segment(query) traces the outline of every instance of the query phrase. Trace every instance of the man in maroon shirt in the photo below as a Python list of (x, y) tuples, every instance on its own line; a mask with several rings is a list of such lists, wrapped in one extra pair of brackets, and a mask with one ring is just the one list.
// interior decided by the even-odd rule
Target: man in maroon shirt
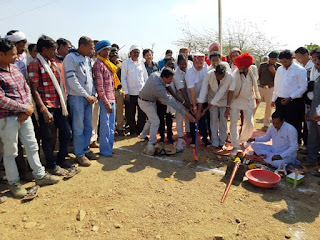
[(98, 94), (98, 96), (100, 107), (100, 155), (107, 156), (112, 156), (114, 137), (115, 115), (115, 98), (114, 79), (113, 74), (110, 70), (112, 64), (108, 58), (110, 52), (111, 44), (108, 40), (102, 40), (96, 44), (97, 59), (93, 67), (93, 73), (95, 81), (96, 90)]

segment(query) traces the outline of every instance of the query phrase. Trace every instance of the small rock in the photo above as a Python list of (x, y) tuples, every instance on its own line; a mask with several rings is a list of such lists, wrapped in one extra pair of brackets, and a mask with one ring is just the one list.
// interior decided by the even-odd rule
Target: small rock
[(22, 221), (23, 222), (27, 222), (27, 218), (28, 220), (27, 216), (23, 216)]
[(315, 193), (311, 191), (308, 191), (304, 192), (304, 194), (310, 197), (312, 197), (314, 194)]
[(78, 214), (77, 214), (76, 218), (78, 221), (82, 221), (85, 217), (86, 216), (86, 212), (83, 210), (79, 210)]
[(238, 224), (242, 221), (238, 218), (235, 219), (236, 223), (238, 223)]
[(0, 204), (5, 202), (7, 200), (7, 196), (1, 196), (0, 199)]
[(224, 240), (224, 237), (221, 235), (218, 235), (214, 236), (213, 240)]
[(26, 224), (24, 228), (26, 229), (30, 229), (34, 228), (37, 224), (36, 222), (30, 222), (26, 223)]
[(44, 229), (45, 228), (45, 224), (41, 224), (38, 228), (40, 229)]
[(156, 235), (155, 238), (155, 239), (160, 240), (161, 238), (161, 236), (160, 235)]
[(95, 225), (92, 227), (92, 231), (97, 232), (99, 229), (99, 227)]
[(286, 234), (285, 237), (287, 239), (291, 239), (291, 236), (288, 234)]
[(120, 223), (116, 223), (115, 222), (114, 227), (118, 229), (123, 227), (122, 226)]

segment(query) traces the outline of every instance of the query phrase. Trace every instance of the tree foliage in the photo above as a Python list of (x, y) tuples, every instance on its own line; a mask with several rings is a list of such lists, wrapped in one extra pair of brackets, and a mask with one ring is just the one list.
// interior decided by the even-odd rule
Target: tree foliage
[[(280, 46), (280, 44), (275, 42), (274, 41), (271, 36), (267, 36), (261, 29), (258, 25), (252, 22), (245, 20), (240, 21), (228, 22), (223, 26), (222, 41), (222, 54), (227, 55), (232, 47), (238, 47), (243, 52), (248, 52), (255, 57), (256, 61), (260, 62), (262, 57), (266, 55), (271, 51), (274, 50)], [(183, 46), (187, 46), (191, 52), (200, 51), (204, 53), (208, 53), (208, 48), (209, 44), (218, 39), (218, 33), (213, 29), (206, 29), (202, 31), (197, 30), (191, 27), (189, 23), (185, 21), (180, 22), (180, 27), (182, 34), (181, 38), (175, 41), (174, 44), (180, 47)]]

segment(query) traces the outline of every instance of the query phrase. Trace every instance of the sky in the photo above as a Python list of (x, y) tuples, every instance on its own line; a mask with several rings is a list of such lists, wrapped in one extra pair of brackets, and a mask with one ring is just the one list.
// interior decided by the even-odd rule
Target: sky
[[(27, 35), (28, 42), (35, 43), (41, 34), (45, 34), (56, 40), (61, 37), (68, 39), (76, 46), (79, 38), (85, 36), (99, 40), (108, 40), (122, 47), (120, 54), (127, 54), (131, 45), (136, 44), (144, 48), (149, 48), (153, 47), (155, 60), (163, 59), (166, 49), (172, 49), (176, 57), (179, 47), (172, 43), (181, 37), (181, 24), (185, 19), (193, 29), (202, 32), (211, 29), (218, 30), (218, 0), (164, 0), (160, 1), (122, 0), (115, 1), (97, 0), (86, 1), (82, 0), (0, 0), (0, 35), (4, 36), (8, 30), (17, 29), (22, 31)], [(320, 7), (320, 1), (316, 0), (293, 1), (287, 0), (270, 0), (266, 1), (250, 0), (222, 0), (222, 14), (223, 28), (227, 22), (240, 21), (250, 21), (258, 24), (263, 32), (277, 43), (281, 43), (282, 47), (294, 50), (299, 47), (312, 42), (320, 45), (320, 19), (317, 14)]]

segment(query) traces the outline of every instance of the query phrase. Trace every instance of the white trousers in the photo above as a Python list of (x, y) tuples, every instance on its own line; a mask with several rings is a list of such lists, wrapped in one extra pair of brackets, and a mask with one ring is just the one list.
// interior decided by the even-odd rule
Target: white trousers
[[(261, 95), (261, 101), (263, 98), (266, 104), (264, 120), (263, 122), (264, 126), (268, 127), (270, 124), (272, 108), (271, 109), (272, 97), (274, 89), (273, 87), (266, 89), (259, 87), (260, 97)], [(255, 111), (258, 107), (259, 105), (258, 103), (255, 109)]]
[(25, 149), (26, 155), (33, 174), (36, 179), (41, 179), (45, 174), (45, 170), (40, 161), (38, 150), (39, 149), (37, 141), (35, 137), (34, 128), (30, 117), (20, 125), (20, 124), (17, 120), (17, 116), (13, 116), (0, 119), (0, 137), (3, 144), (3, 159), (5, 170), (6, 175), (9, 185), (13, 184), (20, 181), (19, 175), (15, 159), (18, 155), (18, 136)]
[(157, 135), (160, 123), (160, 120), (157, 114), (157, 111), (156, 102), (149, 102), (138, 99), (138, 104), (141, 109), (146, 115), (148, 119), (144, 126), (144, 127), (140, 135), (140, 138), (143, 139), (149, 134), (149, 143), (156, 144), (157, 140)]
[(231, 108), (230, 113), (230, 126), (231, 142), (234, 148), (235, 148), (239, 149), (240, 145), (240, 143), (243, 143), (249, 139), (252, 135), (254, 126), (253, 113), (254, 109), (243, 110), (244, 116), (244, 121), (241, 134), (240, 136), (237, 128), (239, 116), (240, 114), (240, 109)]
[(216, 147), (224, 145), (227, 139), (227, 121), (224, 115), (226, 108), (227, 107), (222, 107), (212, 106), (209, 111), (210, 111), (210, 121), (211, 135), (212, 145)]
[(283, 164), (295, 164), (296, 160), (295, 158), (284, 158), (286, 159), (272, 161), (272, 157), (275, 155), (279, 155), (279, 153), (275, 154), (273, 151), (272, 146), (270, 145), (264, 144), (266, 143), (253, 142), (251, 146), (254, 151), (257, 155), (266, 155), (266, 158), (263, 160), (272, 166), (273, 167), (278, 168)]
[(190, 124), (188, 120), (180, 113), (176, 111), (175, 116), (176, 121), (176, 125), (177, 133), (178, 137), (183, 137), (184, 135), (184, 128), (183, 124), (185, 124), (185, 132), (190, 132), (190, 126), (189, 126)]
[(96, 101), (92, 106), (92, 129), (91, 142), (97, 141), (98, 137), (98, 126), (99, 120), (100, 108), (99, 101)]

